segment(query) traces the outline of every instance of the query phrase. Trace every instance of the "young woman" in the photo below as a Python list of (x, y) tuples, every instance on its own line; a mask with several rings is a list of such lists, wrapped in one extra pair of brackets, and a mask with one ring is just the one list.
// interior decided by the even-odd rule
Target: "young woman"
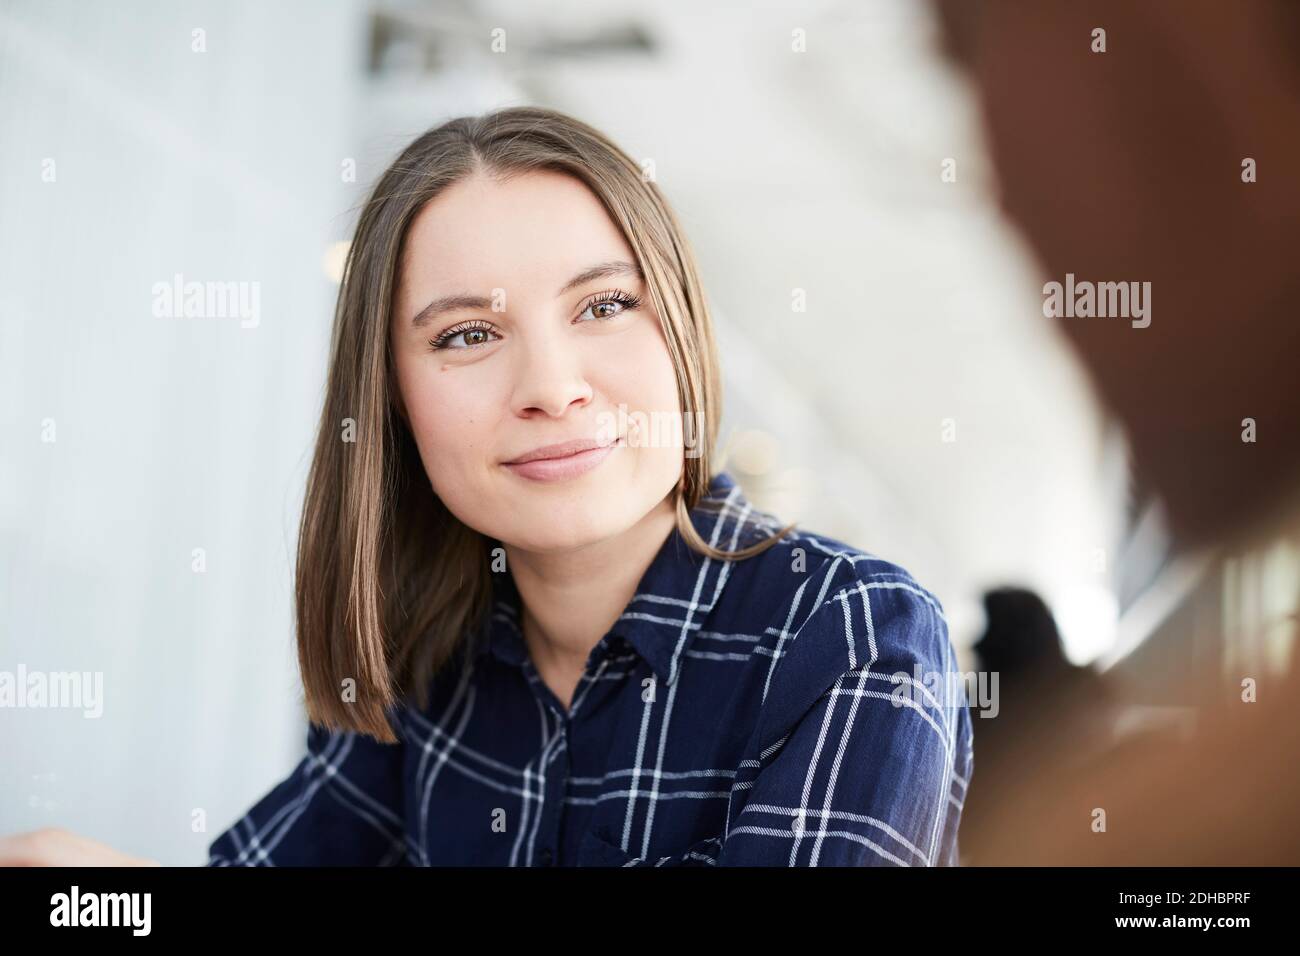
[(713, 472), (722, 387), (708, 309), (691, 250), (661, 192), (634, 161), (597, 130), (553, 110), (514, 108), (453, 120), (417, 138), (380, 178), (361, 213), (337, 304), (327, 390), (301, 524), (296, 587), (299, 652), (310, 724), (305, 759), (210, 846), (210, 865), (928, 865), (957, 863), (957, 828), (972, 759), (966, 698), (945, 693), (956, 667), (940, 603), (901, 569), (827, 537), (799, 531), (752, 507), (727, 471)]

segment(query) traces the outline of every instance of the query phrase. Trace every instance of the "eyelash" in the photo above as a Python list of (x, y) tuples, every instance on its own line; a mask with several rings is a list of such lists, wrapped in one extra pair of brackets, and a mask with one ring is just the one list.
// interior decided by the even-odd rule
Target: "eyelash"
[[(641, 298), (618, 288), (597, 294), (585, 302), (580, 315), (599, 305), (614, 301), (623, 307), (612, 316), (598, 317), (593, 316), (594, 321), (607, 321), (640, 306)], [(482, 320), (474, 319), (454, 325), (428, 341), (429, 348), (434, 351), (449, 349), (448, 343), (459, 335), (476, 330), (493, 331), (491, 324)], [(456, 350), (470, 350), (482, 347), (488, 342), (478, 345), (468, 345)]]

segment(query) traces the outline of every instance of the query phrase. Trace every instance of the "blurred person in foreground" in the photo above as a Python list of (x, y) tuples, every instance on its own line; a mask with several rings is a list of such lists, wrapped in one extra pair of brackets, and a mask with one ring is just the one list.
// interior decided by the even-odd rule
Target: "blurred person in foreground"
[[(1127, 427), (1136, 469), (1163, 497), (1178, 546), (1244, 551), (1280, 540), (1300, 541), (1300, 389), (1296, 384), (1297, 334), (1294, 313), (1300, 290), (1300, 4), (1257, 1), (1233, 5), (1193, 2), (1026, 4), (995, 0), (936, 0), (948, 55), (966, 68), (977, 86), (1006, 213), (1024, 231), (1050, 279), (1151, 283), (1144, 328), (1124, 318), (1071, 316), (1057, 320), (1106, 401)], [(1237, 675), (1206, 673), (1182, 689), (1182, 698), (1200, 709), (1194, 732), (1182, 742), (1128, 746), (1071, 768), (1069, 738), (1024, 745), (1015, 775), (1002, 778), (995, 817), (961, 831), (964, 848), (981, 864), (1276, 865), (1300, 863), (1300, 724), (1292, 703), (1300, 697), (1300, 676), (1293, 652), (1289, 676), (1258, 676), (1258, 701), (1244, 703)], [(1242, 441), (1246, 417), (1258, 424), (1257, 441)], [(1106, 831), (1095, 830), (1096, 810), (1105, 810)]]
[[(1077, 768), (1114, 745), (1119, 715), (1117, 688), (1112, 687), (1113, 676), (1100, 674), (1090, 666), (1077, 665), (1068, 660), (1053, 613), (1039, 595), (1025, 588), (1004, 585), (986, 592), (982, 598), (987, 625), (974, 647), (982, 672), (996, 676), (993, 707), (971, 705), (971, 724), (980, 761), (967, 789), (963, 805), (962, 832), (978, 832), (999, 809), (1003, 796), (1000, 784), (1019, 775), (1022, 751), (1029, 740), (1044, 745), (1067, 737), (1072, 742), (1067, 755)], [(982, 861), (963, 847), (963, 862), (978, 866)]]

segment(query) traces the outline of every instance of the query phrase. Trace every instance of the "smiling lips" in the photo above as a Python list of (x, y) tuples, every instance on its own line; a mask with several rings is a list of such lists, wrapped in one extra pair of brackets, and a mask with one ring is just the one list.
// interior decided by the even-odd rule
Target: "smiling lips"
[(593, 469), (607, 458), (615, 448), (623, 444), (622, 440), (604, 445), (586, 438), (537, 448), (512, 461), (503, 463), (504, 467), (523, 478), (544, 482), (567, 480), (581, 475)]

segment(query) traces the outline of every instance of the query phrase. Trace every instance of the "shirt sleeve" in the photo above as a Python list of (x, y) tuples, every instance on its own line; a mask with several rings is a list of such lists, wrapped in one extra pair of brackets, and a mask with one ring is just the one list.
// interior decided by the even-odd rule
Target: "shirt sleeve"
[[(939, 602), (904, 576), (883, 573), (856, 581), (827, 599), (790, 640), (765, 703), (777, 717), (760, 723), (766, 730), (735, 784), (728, 824), (715, 864), (738, 866), (891, 866), (958, 865), (957, 833), (964, 793), (973, 765), (971, 728), (963, 676), (958, 672)], [(804, 702), (829, 680), (829, 685), (805, 707)]]
[(308, 725), (307, 752), (290, 775), (254, 804), (243, 817), (214, 840), (209, 849), (208, 866), (359, 866), (404, 865), (408, 863), (402, 808), (403, 743), (382, 744), (367, 735)]

